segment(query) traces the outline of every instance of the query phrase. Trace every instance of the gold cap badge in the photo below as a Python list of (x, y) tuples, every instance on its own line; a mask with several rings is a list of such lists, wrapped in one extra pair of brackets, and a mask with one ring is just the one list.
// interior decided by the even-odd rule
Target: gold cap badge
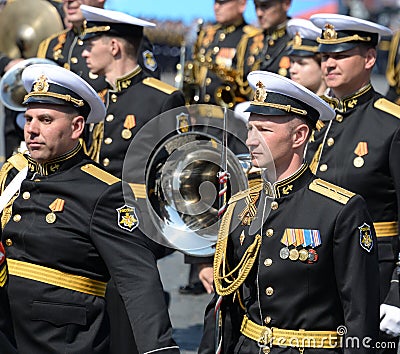
[(35, 83), (33, 87), (33, 91), (36, 92), (48, 92), (49, 88), (49, 85), (47, 81), (47, 77), (45, 75), (41, 75)]
[(328, 39), (329, 40), (333, 39), (337, 39), (338, 36), (336, 31), (333, 25), (328, 23), (324, 26), (325, 30), (323, 34), (324, 39)]
[(257, 88), (254, 95), (254, 101), (263, 103), (268, 95), (264, 86), (261, 81), (258, 81), (258, 82), (256, 85)]

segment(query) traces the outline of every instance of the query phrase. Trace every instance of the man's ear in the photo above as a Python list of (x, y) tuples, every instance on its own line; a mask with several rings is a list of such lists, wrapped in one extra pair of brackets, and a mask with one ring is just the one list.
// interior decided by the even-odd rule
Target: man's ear
[(79, 139), (81, 135), (83, 132), (85, 124), (85, 120), (83, 116), (77, 116), (73, 118), (71, 123), (72, 127), (72, 138), (75, 139)]
[(120, 53), (122, 49), (122, 45), (120, 41), (116, 38), (111, 38), (110, 42), (111, 52), (114, 57), (115, 57)]
[(366, 69), (372, 69), (376, 62), (377, 57), (377, 53), (375, 48), (369, 48), (367, 51), (365, 59), (365, 65)]
[(293, 148), (297, 148), (303, 145), (307, 142), (309, 137), (310, 129), (307, 124), (303, 123), (301, 124), (300, 124), (294, 129), (293, 134)]

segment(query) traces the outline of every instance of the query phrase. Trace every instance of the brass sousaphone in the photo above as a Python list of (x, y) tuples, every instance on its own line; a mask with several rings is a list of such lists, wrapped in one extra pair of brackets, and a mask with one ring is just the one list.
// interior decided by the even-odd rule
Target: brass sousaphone
[(4, 53), (11, 58), (30, 58), (36, 56), (40, 42), (52, 35), (63, 30), (63, 21), (55, 6), (48, 1), (44, 0), (9, 0), (5, 6), (0, 12), (0, 52)]
[(24, 97), (27, 93), (24, 87), (21, 79), (23, 70), (28, 66), (34, 64), (48, 64), (57, 65), (56, 63), (50, 60), (42, 58), (35, 58), (37, 57), (24, 60), (20, 62), (15, 65), (4, 74), (0, 81), (0, 99), (4, 106), (14, 111), (22, 112), (26, 110), (26, 107), (22, 104)]

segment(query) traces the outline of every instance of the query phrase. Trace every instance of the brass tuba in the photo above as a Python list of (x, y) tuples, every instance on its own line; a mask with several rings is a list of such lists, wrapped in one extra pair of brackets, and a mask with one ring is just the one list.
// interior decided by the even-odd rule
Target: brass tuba
[[(226, 169), (230, 177), (225, 185), (221, 183), (219, 172), (223, 170), (221, 156), (223, 149), (221, 137), (222, 118), (216, 115), (223, 111), (221, 107), (209, 105), (193, 105), (174, 109), (158, 116), (143, 127), (135, 136), (125, 158), (122, 179), (131, 183), (139, 196), (137, 201), (141, 203), (140, 210), (145, 210), (146, 219), (139, 226), (146, 235), (162, 245), (176, 249), (188, 255), (199, 256), (213, 255), (217, 238), (220, 218), (219, 211), (232, 195), (248, 188), (247, 171), (250, 167), (248, 153), (239, 157), (231, 149), (226, 150)], [(184, 130), (179, 129), (177, 122), (185, 119), (189, 123)], [(161, 125), (166, 132), (161, 139), (157, 139), (156, 135)], [(226, 185), (226, 193), (221, 197), (218, 193)], [(230, 110), (228, 120), (233, 119), (234, 113)], [(161, 141), (156, 146), (154, 141)], [(232, 131), (231, 138), (236, 134)], [(148, 143), (151, 138), (152, 144)], [(237, 139), (242, 141), (243, 137)]]
[(56, 63), (50, 60), (42, 58), (30, 58), (20, 62), (14, 66), (4, 74), (0, 81), (0, 99), (5, 106), (10, 109), (16, 111), (25, 111), (26, 107), (22, 105), (24, 97), (27, 93), (23, 85), (21, 78), (23, 70), (28, 66), (34, 64), (48, 64), (57, 65)]

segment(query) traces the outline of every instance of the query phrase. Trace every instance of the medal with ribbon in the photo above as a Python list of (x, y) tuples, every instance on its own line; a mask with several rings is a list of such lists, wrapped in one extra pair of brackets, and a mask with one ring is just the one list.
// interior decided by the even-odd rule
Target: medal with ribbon
[(354, 153), (358, 156), (353, 159), (353, 165), (358, 168), (362, 167), (364, 164), (364, 160), (363, 156), (367, 155), (368, 153), (368, 147), (367, 142), (359, 142), (357, 146), (354, 151)]
[[(298, 259), (304, 262), (312, 263), (317, 261), (316, 252), (313, 248), (318, 247), (321, 243), (321, 238), (319, 230), (307, 229), (296, 229), (286, 228), (280, 242), (287, 246), (280, 250), (280, 258), (285, 259), (289, 258), (289, 259), (294, 261)], [(303, 248), (299, 250), (296, 248), (301, 245)], [(293, 246), (295, 247), (289, 250), (289, 246)], [(312, 248), (310, 249), (306, 249), (306, 247)]]
[(46, 222), (50, 224), (54, 223), (56, 220), (56, 216), (55, 212), (62, 212), (64, 208), (65, 201), (63, 199), (57, 198), (49, 205), (51, 212), (46, 215)]
[(132, 134), (131, 129), (135, 127), (136, 125), (136, 120), (135, 115), (131, 114), (130, 114), (126, 116), (124, 123), (124, 128), (121, 133), (122, 138), (126, 140), (130, 139), (132, 136)]

